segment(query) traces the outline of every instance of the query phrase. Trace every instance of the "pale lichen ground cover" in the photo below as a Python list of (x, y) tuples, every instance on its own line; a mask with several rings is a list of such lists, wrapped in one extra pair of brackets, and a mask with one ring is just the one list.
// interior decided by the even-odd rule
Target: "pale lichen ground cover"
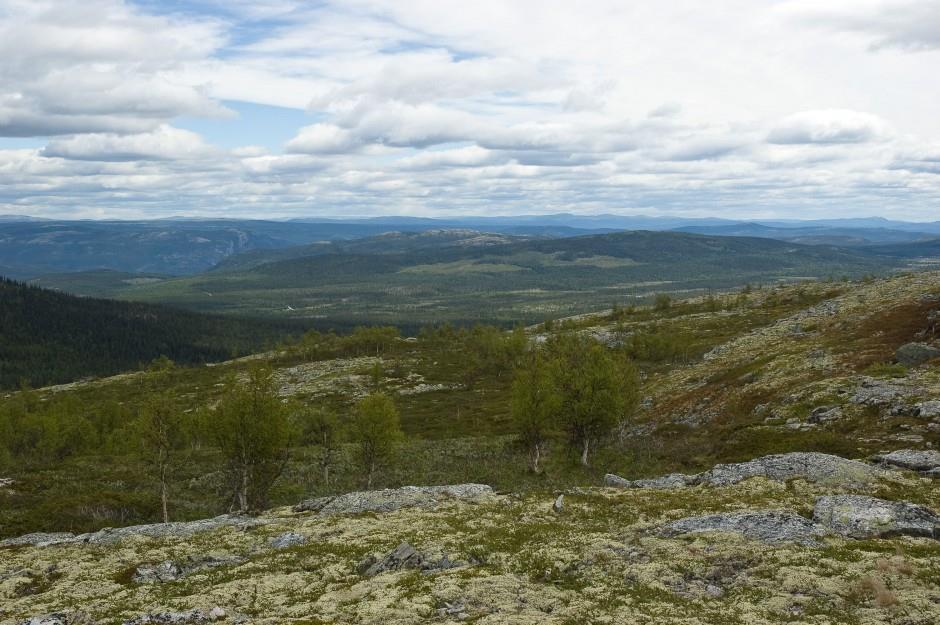
[[(278, 509), (263, 515), (267, 523), (247, 530), (225, 528), (187, 538), (132, 538), (113, 545), (71, 545), (0, 550), (0, 621), (4, 624), (55, 611), (83, 612), (95, 622), (118, 623), (143, 613), (221, 607), (231, 619), (243, 618), (252, 623), (408, 623), (468, 621), (478, 623), (860, 623), (940, 623), (940, 540), (905, 537), (859, 541), (825, 537), (822, 546), (768, 545), (725, 533), (665, 538), (656, 531), (667, 522), (693, 514), (786, 508), (809, 516), (816, 496), (847, 490), (834, 484), (820, 485), (799, 480), (783, 483), (755, 478), (724, 488), (702, 486), (672, 491), (580, 489), (567, 493), (561, 514), (552, 511), (553, 494), (493, 495), (477, 503), (446, 503), (433, 510), (405, 509), (385, 514), (326, 516)], [(436, 572), (397, 571), (366, 578), (357, 567), (369, 553), (385, 554), (403, 541), (436, 558), (444, 554), (466, 566)], [(139, 564), (209, 555), (244, 558), (241, 563), (200, 571), (175, 582), (136, 585), (130, 577)], [(940, 508), (938, 483), (909, 473), (896, 473), (855, 489)], [(305, 546), (271, 549), (268, 540), (290, 530), (308, 538)], [(870, 590), (883, 583), (881, 595)]]

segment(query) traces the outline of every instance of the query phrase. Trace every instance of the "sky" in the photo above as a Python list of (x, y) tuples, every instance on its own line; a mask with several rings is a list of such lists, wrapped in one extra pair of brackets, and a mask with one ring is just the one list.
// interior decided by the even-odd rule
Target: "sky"
[(344, 0), (0, 0), (0, 213), (54, 218), (301, 217), (508, 215), (569, 212), (747, 219), (879, 216), (917, 221), (940, 220), (940, 0), (673, 0), (666, 2), (571, 0)]

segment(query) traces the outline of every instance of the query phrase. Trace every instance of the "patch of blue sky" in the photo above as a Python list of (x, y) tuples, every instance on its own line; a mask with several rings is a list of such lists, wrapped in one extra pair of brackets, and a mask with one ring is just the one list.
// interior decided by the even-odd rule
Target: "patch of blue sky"
[(274, 153), (281, 153), (285, 144), (296, 135), (301, 127), (312, 124), (322, 119), (322, 116), (305, 112), (301, 110), (247, 102), (226, 100), (222, 103), (229, 109), (236, 112), (237, 116), (222, 118), (209, 118), (181, 117), (173, 121), (174, 126), (198, 133), (208, 142), (221, 148), (231, 148), (247, 146), (262, 146)]
[(0, 137), (0, 149), (5, 150), (30, 149), (36, 149), (44, 147), (48, 142), (48, 138), (40, 137)]

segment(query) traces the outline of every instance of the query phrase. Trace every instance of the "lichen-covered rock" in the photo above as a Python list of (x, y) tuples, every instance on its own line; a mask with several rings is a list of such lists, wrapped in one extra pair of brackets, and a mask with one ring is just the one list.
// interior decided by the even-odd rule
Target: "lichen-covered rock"
[(174, 581), (203, 570), (242, 562), (241, 558), (234, 557), (196, 556), (190, 556), (183, 560), (176, 562), (168, 560), (154, 564), (143, 564), (137, 568), (132, 578), (135, 583), (142, 584), (162, 583)]
[(64, 544), (113, 544), (130, 537), (148, 537), (152, 538), (175, 537), (188, 537), (198, 533), (206, 532), (227, 526), (246, 528), (266, 524), (268, 520), (259, 519), (235, 515), (221, 515), (213, 518), (187, 522), (158, 523), (117, 528), (107, 528), (94, 532), (76, 535), (69, 533), (33, 533), (1, 541), (0, 546), (18, 546), (22, 545), (45, 546)]
[(382, 573), (406, 569), (420, 570), (425, 572), (455, 568), (465, 564), (452, 561), (445, 555), (439, 559), (435, 560), (423, 553), (418, 551), (408, 543), (402, 543), (383, 557), (369, 556), (359, 564), (358, 570), (364, 577), (373, 577)]
[(934, 450), (916, 450), (904, 449), (874, 456), (873, 460), (880, 463), (893, 466), (916, 471), (930, 472), (936, 469), (940, 469), (940, 451)]
[(840, 484), (863, 484), (872, 481), (876, 476), (878, 470), (864, 463), (818, 452), (794, 452), (783, 454), (766, 456), (742, 463), (720, 464), (705, 472), (693, 475), (673, 474), (653, 479), (631, 481), (612, 474), (605, 476), (605, 485), (628, 488), (670, 489), (699, 484), (715, 486), (728, 486), (753, 477), (761, 477), (778, 481), (786, 481), (792, 479), (802, 479), (813, 482)]
[(141, 615), (132, 619), (124, 621), (123, 625), (147, 625), (151, 624), (172, 625), (185, 625), (214, 622), (225, 617), (225, 612), (219, 608), (214, 608), (208, 611), (195, 609), (183, 612), (155, 612)]
[(858, 484), (870, 482), (876, 477), (876, 469), (862, 462), (817, 452), (794, 452), (766, 456), (742, 463), (720, 464), (710, 470), (698, 475), (695, 482), (718, 486), (731, 485), (752, 477), (764, 477), (771, 480), (784, 481), (792, 479), (802, 479), (812, 482), (840, 484)]
[(473, 501), (482, 499), (493, 494), (492, 488), (488, 485), (476, 484), (421, 487), (409, 486), (400, 488), (371, 491), (352, 492), (333, 497), (323, 497), (302, 502), (293, 508), (297, 512), (316, 512), (321, 515), (359, 514), (365, 512), (377, 512), (386, 513), (409, 507), (432, 508), (448, 500), (456, 500)]
[(0, 541), (0, 547), (10, 547), (30, 545), (42, 547), (74, 541), (75, 537), (74, 533), (64, 532), (55, 532), (51, 533), (41, 532), (36, 532)]
[(627, 488), (654, 489), (670, 489), (684, 487), (696, 483), (697, 476), (676, 473), (657, 478), (633, 480), (627, 480), (619, 476), (612, 474), (605, 475), (605, 484), (609, 486)]
[(272, 548), (279, 549), (287, 548), (306, 544), (307, 540), (305, 535), (294, 532), (286, 532), (270, 540), (269, 544)]
[(922, 343), (908, 343), (898, 348), (895, 353), (895, 358), (898, 363), (907, 366), (915, 366), (940, 357), (940, 349), (933, 346)]
[(810, 520), (791, 511), (783, 510), (768, 510), (717, 514), (689, 517), (670, 523), (659, 531), (665, 536), (672, 536), (710, 532), (718, 532), (739, 534), (751, 539), (773, 544), (791, 542), (806, 545), (817, 545), (819, 536), (824, 535), (824, 530)]
[(852, 495), (821, 496), (817, 501), (814, 510), (814, 520), (837, 534), (858, 539), (904, 535), (940, 538), (940, 517), (928, 508), (908, 502), (889, 501), (868, 496)]
[(940, 418), (940, 401), (936, 400), (929, 400), (916, 404), (913, 414), (917, 417), (928, 420)]
[(55, 613), (45, 615), (33, 617), (20, 622), (18, 625), (71, 625), (72, 622), (66, 613)]

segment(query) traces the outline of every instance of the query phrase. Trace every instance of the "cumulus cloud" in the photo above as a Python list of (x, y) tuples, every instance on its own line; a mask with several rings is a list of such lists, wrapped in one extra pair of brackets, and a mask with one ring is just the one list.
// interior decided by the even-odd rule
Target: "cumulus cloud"
[(179, 115), (221, 115), (226, 110), (197, 86), (174, 81), (172, 73), (186, 63), (204, 58), (224, 43), (220, 25), (211, 20), (185, 21), (142, 14), (119, 0), (89, 0), (79, 3), (44, 0), (7, 0), (0, 3), (0, 136), (41, 136), (93, 132), (135, 133), (153, 129)]
[(799, 0), (784, 3), (777, 9), (785, 14), (806, 24), (837, 31), (856, 33), (867, 38), (873, 49), (898, 48), (914, 51), (933, 50), (940, 49), (940, 3), (927, 0), (843, 0), (820, 2), (813, 0)]
[[(0, 150), (0, 212), (55, 215), (130, 216), (169, 214), (328, 215), (623, 211), (686, 214), (806, 216), (838, 210), (932, 217), (940, 198), (935, 142), (940, 141), (940, 82), (931, 80), (936, 59), (934, 2), (812, 2), (735, 0), (709, 5), (693, 0), (654, 4), (601, 0), (586, 3), (486, 0), (467, 3), (383, 0), (305, 2), (301, 0), (200, 0), (169, 4), (152, 0), (0, 0), (0, 136), (52, 137), (38, 150)], [(187, 128), (214, 128), (191, 118), (225, 115), (225, 100), (292, 107), (294, 129), (275, 124), (278, 138), (267, 141), (252, 127), (242, 148), (216, 149)], [(233, 122), (225, 144), (234, 145), (247, 122)], [(872, 55), (868, 46), (891, 50)], [(305, 110), (310, 121), (294, 121)]]
[(215, 151), (204, 142), (198, 134), (169, 126), (162, 126), (156, 130), (148, 133), (128, 135), (106, 134), (82, 134), (52, 140), (40, 153), (45, 157), (95, 161), (177, 160), (211, 157)]
[(784, 118), (773, 127), (768, 136), (768, 142), (778, 144), (841, 144), (864, 143), (878, 140), (885, 137), (888, 133), (887, 125), (875, 115), (858, 111), (830, 109), (799, 112)]

